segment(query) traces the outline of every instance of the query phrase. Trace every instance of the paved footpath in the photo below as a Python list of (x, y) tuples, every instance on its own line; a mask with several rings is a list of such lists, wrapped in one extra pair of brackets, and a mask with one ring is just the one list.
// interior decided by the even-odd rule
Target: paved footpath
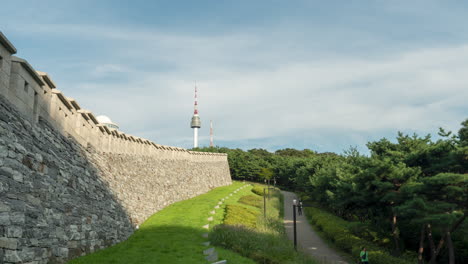
[[(299, 216), (296, 211), (297, 244), (298, 249), (320, 261), (320, 263), (346, 264), (349, 263), (343, 260), (335, 251), (329, 248), (313, 230), (304, 215)], [(297, 199), (297, 197), (294, 193), (283, 191), (281, 191), (284, 196), (284, 223), (288, 237), (293, 242), (293, 205), (293, 199)]]

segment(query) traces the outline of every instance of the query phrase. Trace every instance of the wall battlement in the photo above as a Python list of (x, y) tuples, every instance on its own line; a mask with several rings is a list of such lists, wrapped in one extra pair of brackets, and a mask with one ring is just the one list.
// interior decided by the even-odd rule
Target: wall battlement
[(118, 243), (128, 238), (139, 224), (156, 212), (173, 203), (200, 195), (214, 188), (230, 184), (231, 180), (226, 154), (195, 152), (180, 148), (162, 145), (106, 127), (98, 122), (92, 112), (81, 108), (77, 101), (64, 95), (47, 73), (37, 71), (25, 60), (14, 56), (16, 49), (0, 31), (0, 263), (33, 263), (37, 264), (64, 263), (69, 260)]
[(16, 49), (6, 37), (0, 32), (0, 56), (1, 60), (0, 71), (0, 94), (15, 106), (27, 120), (34, 124), (40, 121), (47, 122), (64, 135), (72, 137), (80, 144), (85, 147), (92, 146), (98, 151), (119, 154), (132, 154), (156, 156), (162, 159), (190, 159), (201, 162), (219, 160), (225, 160), (227, 155), (223, 153), (196, 152), (181, 148), (161, 145), (149, 140), (130, 135), (120, 131), (109, 128), (99, 123), (92, 112), (81, 108), (76, 100), (66, 96), (62, 93), (49, 75), (45, 72), (37, 71), (24, 59), (14, 56)]

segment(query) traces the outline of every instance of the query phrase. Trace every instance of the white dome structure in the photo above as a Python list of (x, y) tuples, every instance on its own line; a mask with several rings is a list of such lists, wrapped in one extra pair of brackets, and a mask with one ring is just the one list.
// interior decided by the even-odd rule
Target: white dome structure
[(101, 116), (97, 116), (96, 118), (99, 123), (104, 125), (112, 129), (114, 129), (118, 130), (119, 128), (119, 127), (116, 123), (112, 122), (110, 118), (104, 115), (99, 115)]

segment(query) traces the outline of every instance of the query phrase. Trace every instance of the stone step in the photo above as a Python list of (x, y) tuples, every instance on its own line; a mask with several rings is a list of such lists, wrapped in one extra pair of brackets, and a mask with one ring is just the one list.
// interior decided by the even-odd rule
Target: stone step
[(205, 246), (210, 246), (210, 241), (206, 241), (208, 242), (203, 242), (202, 245)]
[(206, 260), (210, 262), (214, 262), (218, 260), (218, 254), (219, 253), (215, 252), (214, 253), (205, 257)]
[(203, 254), (206, 255), (210, 255), (214, 253), (215, 253), (215, 248), (213, 247), (211, 248), (209, 248), (203, 251)]

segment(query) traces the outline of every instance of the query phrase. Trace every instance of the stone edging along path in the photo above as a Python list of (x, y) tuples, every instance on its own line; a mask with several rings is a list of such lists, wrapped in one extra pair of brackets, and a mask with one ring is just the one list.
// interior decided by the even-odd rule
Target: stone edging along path
[[(214, 207), (212, 211), (210, 211), (210, 215), (207, 219), (208, 223), (207, 224), (202, 226), (202, 228), (206, 230), (210, 230), (210, 222), (212, 222), (214, 218), (212, 216), (216, 214), (216, 210), (221, 208), (221, 206), (225, 201), (244, 188), (250, 186), (249, 184), (245, 184), (245, 185), (235, 190), (225, 197), (219, 200), (217, 205)], [(207, 261), (213, 264), (226, 264), (228, 260), (224, 260), (218, 261), (218, 252), (217, 254), (215, 247), (210, 247), (212, 248), (205, 249), (203, 252)], [(202, 243), (204, 246), (209, 247), (211, 243), (210, 241), (207, 241)], [(202, 234), (203, 238), (208, 238), (208, 232)]]

